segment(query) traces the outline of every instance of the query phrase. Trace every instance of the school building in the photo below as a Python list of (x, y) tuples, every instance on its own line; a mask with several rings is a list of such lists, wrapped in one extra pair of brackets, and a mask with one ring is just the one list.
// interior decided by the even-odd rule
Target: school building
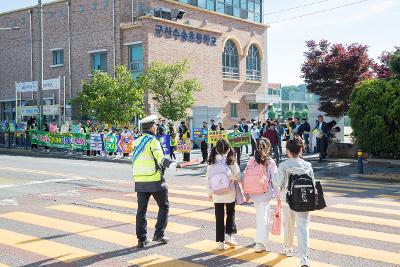
[[(43, 5), (43, 69), (44, 81), (61, 77), (59, 89), (51, 89), (43, 91), (44, 103), (47, 107), (60, 105), (53, 112), (69, 119), (73, 114), (69, 105), (70, 99), (76, 97), (81, 90), (81, 81), (89, 79), (93, 70), (101, 70), (112, 73), (117, 65), (126, 64), (132, 72), (133, 78), (145, 70), (150, 63), (156, 60), (166, 63), (172, 63), (186, 58), (190, 60), (191, 68), (188, 78), (199, 78), (203, 89), (195, 95), (196, 102), (191, 112), (194, 125), (199, 125), (201, 121), (213, 118), (229, 127), (240, 118), (265, 118), (265, 109), (268, 105), (267, 92), (267, 79), (266, 42), (268, 25), (263, 24), (263, 18), (266, 8), (261, 0), (72, 0), (58, 0)], [(37, 81), (39, 76), (39, 47), (41, 43), (38, 28), (38, 8), (33, 6), (0, 14), (0, 28), (14, 28), (14, 30), (0, 30), (0, 120), (15, 120), (15, 107), (33, 106), (37, 105), (37, 91), (16, 91), (16, 83)], [(157, 105), (147, 96), (145, 109), (147, 114), (157, 113)]]

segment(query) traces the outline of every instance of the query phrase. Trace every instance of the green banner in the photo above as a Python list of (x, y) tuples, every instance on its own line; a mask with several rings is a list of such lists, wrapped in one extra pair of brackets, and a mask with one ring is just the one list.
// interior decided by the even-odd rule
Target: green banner
[(232, 133), (228, 133), (227, 137), (229, 144), (233, 147), (240, 147), (244, 145), (247, 145), (251, 143), (250, 134), (250, 132), (245, 133), (241, 132), (234, 132)]
[(43, 131), (30, 130), (30, 139), (32, 144), (38, 144), (36, 145), (46, 146), (54, 148), (72, 149), (87, 150), (89, 149), (89, 143), (86, 134), (70, 133), (54, 133)]
[(104, 139), (105, 147), (106, 152), (112, 153), (116, 152), (118, 148), (117, 143), (117, 137), (112, 134), (106, 134), (108, 135), (104, 135)]

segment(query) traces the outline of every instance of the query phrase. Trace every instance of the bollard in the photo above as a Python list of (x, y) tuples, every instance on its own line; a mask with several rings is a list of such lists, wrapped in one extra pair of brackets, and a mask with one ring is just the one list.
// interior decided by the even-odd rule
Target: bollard
[(363, 174), (363, 152), (360, 148), (357, 152), (357, 157), (358, 161), (357, 162), (357, 166), (358, 174)]

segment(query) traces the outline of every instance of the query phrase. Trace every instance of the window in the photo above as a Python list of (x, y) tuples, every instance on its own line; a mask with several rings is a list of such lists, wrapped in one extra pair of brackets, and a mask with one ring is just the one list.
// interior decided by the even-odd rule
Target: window
[(256, 103), (250, 103), (249, 105), (249, 109), (252, 110), (258, 110), (258, 104)]
[(238, 55), (237, 48), (232, 40), (228, 40), (225, 45), (225, 47), (222, 56), (222, 69), (223, 77), (226, 78), (239, 79), (238, 57)]
[(231, 103), (231, 118), (238, 118), (237, 111), (237, 104), (235, 103)]
[(52, 51), (53, 57), (53, 65), (63, 65), (64, 63), (64, 54), (62, 49), (58, 49), (60, 50), (54, 50)]
[(129, 68), (131, 71), (134, 79), (137, 79), (138, 75), (142, 73), (143, 71), (143, 64), (142, 53), (143, 55), (142, 43), (137, 43), (139, 44), (134, 44), (129, 46)]
[(107, 52), (93, 52), (95, 53), (91, 53), (91, 67), (92, 71), (97, 70), (107, 72)]
[(246, 79), (248, 80), (261, 81), (261, 61), (260, 54), (255, 44), (251, 44), (248, 52), (246, 64), (247, 68), (246, 67), (247, 71)]
[(195, 6), (209, 10), (214, 11), (225, 14), (240, 18), (247, 19), (260, 23), (262, 22), (262, 0), (177, 0), (177, 1)]

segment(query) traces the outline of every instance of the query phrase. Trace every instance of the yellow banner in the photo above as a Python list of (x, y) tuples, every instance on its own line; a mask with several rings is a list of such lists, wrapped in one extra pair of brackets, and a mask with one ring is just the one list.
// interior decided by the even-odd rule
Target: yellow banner
[(227, 141), (228, 131), (226, 130), (222, 131), (209, 131), (208, 134), (208, 143), (211, 144), (215, 144), (221, 139), (226, 139)]

